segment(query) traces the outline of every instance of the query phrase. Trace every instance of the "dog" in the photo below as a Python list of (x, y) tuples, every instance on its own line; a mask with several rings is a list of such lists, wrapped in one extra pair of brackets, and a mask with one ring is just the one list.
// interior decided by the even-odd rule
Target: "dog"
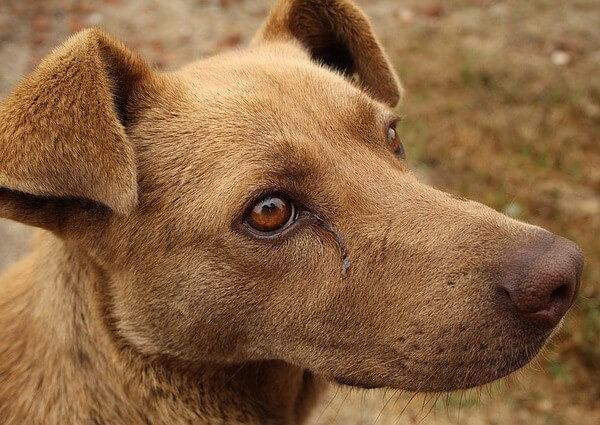
[(158, 73), (120, 42), (94, 28), (77, 33), (44, 59), (0, 104), (0, 216), (39, 228), (31, 253), (0, 277), (0, 417), (3, 424), (301, 424), (331, 382), (363, 388), (388, 387), (414, 391), (449, 391), (475, 387), (500, 378), (526, 365), (543, 346), (573, 302), (580, 284), (584, 256), (575, 244), (538, 227), (519, 222), (478, 203), (450, 195), (422, 184), (409, 170), (394, 111), (403, 94), (402, 86), (363, 12), (349, 0), (279, 0), (248, 47), (201, 60), (173, 72)]

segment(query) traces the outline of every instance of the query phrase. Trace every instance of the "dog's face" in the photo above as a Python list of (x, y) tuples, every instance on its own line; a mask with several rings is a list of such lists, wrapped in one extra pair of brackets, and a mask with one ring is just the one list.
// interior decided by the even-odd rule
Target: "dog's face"
[[(52, 230), (95, 260), (106, 279), (104, 298), (110, 322), (121, 340), (142, 354), (193, 366), (201, 362), (232, 363), (268, 359), (281, 359), (346, 384), (428, 391), (471, 387), (499, 378), (526, 364), (535, 355), (571, 304), (579, 282), (583, 260), (576, 246), (539, 228), (512, 220), (478, 203), (452, 197), (420, 183), (408, 169), (393, 109), (402, 91), (364, 16), (346, 0), (321, 3), (280, 1), (250, 48), (201, 61), (170, 74), (156, 74), (120, 45), (99, 32), (82, 33), (58, 51), (3, 104), (0, 114), (7, 124), (0, 125), (0, 215)], [(83, 114), (56, 126), (51, 105), (64, 107), (60, 117)], [(13, 146), (8, 140), (31, 138), (35, 143)], [(71, 87), (63, 87), (60, 76), (68, 76)], [(59, 156), (49, 161), (34, 159), (42, 155)], [(39, 102), (40, 96), (50, 96), (52, 101)], [(95, 94), (79, 95), (93, 87)]]

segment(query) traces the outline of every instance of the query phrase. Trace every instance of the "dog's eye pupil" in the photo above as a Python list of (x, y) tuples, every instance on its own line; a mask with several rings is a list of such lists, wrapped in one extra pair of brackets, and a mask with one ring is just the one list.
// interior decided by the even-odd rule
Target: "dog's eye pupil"
[(396, 156), (404, 158), (405, 154), (404, 147), (397, 134), (396, 127), (392, 126), (388, 128), (388, 142), (391, 150)]
[(282, 230), (293, 221), (295, 209), (293, 204), (288, 200), (281, 196), (267, 196), (258, 201), (252, 208), (246, 219), (247, 224), (252, 228), (260, 232), (273, 232), (278, 230)]

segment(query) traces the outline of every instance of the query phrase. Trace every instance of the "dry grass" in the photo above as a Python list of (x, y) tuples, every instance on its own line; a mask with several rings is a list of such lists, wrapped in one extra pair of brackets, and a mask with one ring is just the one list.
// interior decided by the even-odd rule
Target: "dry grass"
[[(405, 82), (408, 94), (401, 111), (406, 117), (401, 129), (410, 159), (417, 170), (434, 185), (490, 205), (513, 216), (537, 224), (575, 240), (586, 253), (586, 265), (582, 295), (551, 348), (531, 367), (509, 382), (460, 395), (416, 397), (403, 412), (411, 394), (334, 390), (312, 420), (316, 423), (369, 424), (433, 423), (554, 425), (600, 423), (600, 30), (600, 3), (596, 0), (495, 0), (420, 1), (361, 0)], [(174, 67), (202, 54), (207, 54), (247, 41), (270, 6), (270, 0), (256, 0), (143, 2), (51, 0), (44, 2), (26, 1), (0, 1), (0, 96), (50, 48), (71, 32), (90, 22), (98, 22), (140, 50), (159, 67)], [(0, 265), (13, 252), (12, 242), (0, 245)]]

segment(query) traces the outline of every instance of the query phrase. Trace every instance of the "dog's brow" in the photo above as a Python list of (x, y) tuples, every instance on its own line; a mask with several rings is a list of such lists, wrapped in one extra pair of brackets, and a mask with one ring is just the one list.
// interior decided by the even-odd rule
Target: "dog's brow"
[(403, 115), (395, 114), (397, 113), (392, 113), (391, 115), (390, 113), (391, 120), (394, 122), (399, 123), (403, 121), (405, 117)]
[(274, 145), (271, 152), (266, 157), (270, 168), (264, 171), (270, 178), (300, 182), (310, 176), (314, 176), (320, 168), (319, 165), (324, 159), (323, 146), (309, 141), (303, 142), (299, 137), (293, 141), (288, 138), (283, 138), (280, 143)]
[(404, 116), (401, 115), (392, 110), (388, 109), (387, 109), (385, 113), (385, 119), (387, 123), (392, 123), (397, 124), (404, 120)]
[(271, 164), (270, 169), (265, 171), (265, 176), (270, 180), (287, 182), (291, 184), (300, 184), (316, 172), (315, 171), (308, 160), (305, 164), (295, 162), (292, 160), (285, 163), (279, 163)]

